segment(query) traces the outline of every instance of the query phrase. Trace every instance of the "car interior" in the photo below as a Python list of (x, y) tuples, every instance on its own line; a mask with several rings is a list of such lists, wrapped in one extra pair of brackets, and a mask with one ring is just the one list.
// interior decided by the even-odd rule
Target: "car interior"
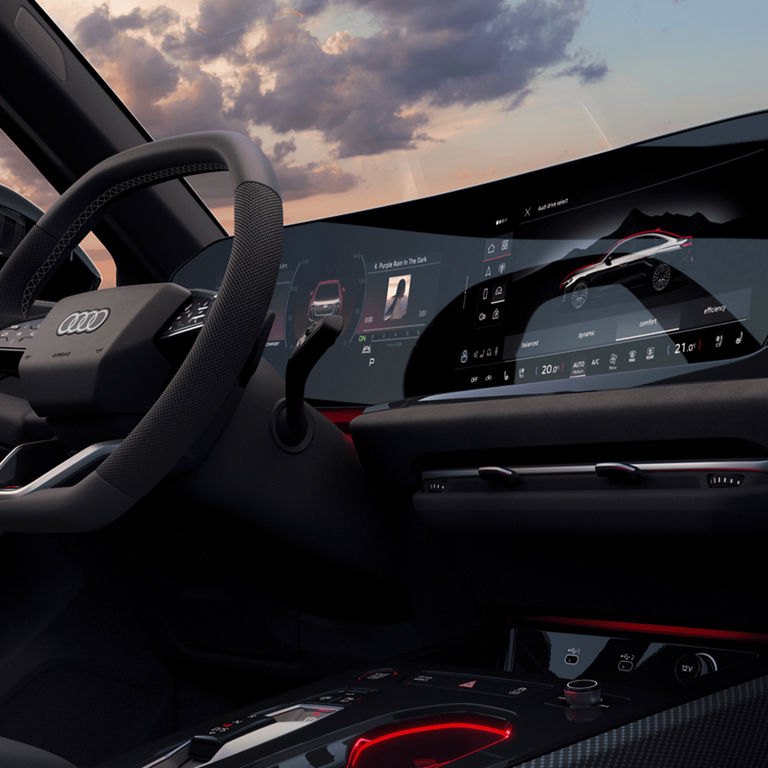
[[(31, 0), (0, 4), (0, 58), (7, 76), (0, 85), (0, 127), (61, 195), (44, 213), (11, 189), (0, 190), (0, 762), (1, 768), (250, 768), (755, 767), (768, 765), (768, 576), (764, 549), (768, 524), (768, 281), (762, 187), (768, 155), (768, 111), (735, 116), (522, 174), (433, 196), (284, 226), (280, 183), (258, 143), (232, 131), (210, 130), (154, 140), (45, 11)], [(188, 177), (227, 170), (235, 218), (230, 237), (189, 184)], [(117, 287), (107, 289), (79, 242), (93, 230), (117, 265)]]

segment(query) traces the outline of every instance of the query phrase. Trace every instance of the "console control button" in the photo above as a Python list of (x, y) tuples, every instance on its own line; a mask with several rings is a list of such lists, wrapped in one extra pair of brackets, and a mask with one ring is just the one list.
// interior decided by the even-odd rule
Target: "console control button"
[(315, 707), (308, 703), (292, 707), (284, 711), (273, 713), (271, 716), (276, 723), (295, 723), (310, 724), (322, 719), (339, 711), (339, 707), (325, 708)]
[(610, 710), (615, 704), (627, 700), (622, 697), (613, 696), (609, 697), (603, 696), (598, 705), (588, 708), (579, 709), (571, 706), (565, 695), (561, 695), (543, 702), (550, 706), (558, 707), (566, 709), (570, 711), (584, 711), (594, 710), (600, 712)]
[(378, 692), (379, 691), (368, 689), (356, 689), (352, 690), (339, 690), (328, 692), (312, 698), (311, 701), (323, 704), (334, 704), (343, 706), (347, 706), (361, 702), (365, 696)]
[(202, 761), (209, 761), (224, 744), (247, 733), (275, 722), (274, 718), (255, 713), (212, 727), (208, 733), (193, 736), (190, 746), (190, 757), (195, 760)]
[(598, 706), (601, 700), (601, 692), (599, 683), (591, 679), (579, 679), (568, 682), (562, 691), (569, 706), (575, 708), (586, 708)]
[(370, 670), (360, 675), (355, 679), (360, 680), (367, 680), (373, 682), (392, 677), (397, 676), (398, 672), (392, 668), (382, 668), (380, 669)]
[(490, 695), (519, 698), (529, 695), (536, 691), (545, 690), (550, 687), (531, 683), (501, 678), (465, 675), (427, 671), (423, 671), (404, 680), (405, 685), (432, 687), (457, 690)]

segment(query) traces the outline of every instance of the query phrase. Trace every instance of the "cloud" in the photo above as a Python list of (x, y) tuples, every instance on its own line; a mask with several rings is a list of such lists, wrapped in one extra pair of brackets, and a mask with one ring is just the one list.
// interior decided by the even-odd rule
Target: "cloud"
[(306, 16), (314, 16), (324, 11), (329, 5), (331, 0), (293, 0), (290, 7)]
[(301, 164), (293, 163), (287, 158), (298, 149), (295, 140), (292, 136), (289, 140), (280, 141), (275, 144), (271, 153), (267, 152), (273, 164), (280, 188), (282, 199), (288, 201), (301, 199), (320, 194), (333, 194), (345, 192), (357, 186), (361, 180), (358, 176), (344, 171), (332, 163), (312, 162)]
[(74, 41), (81, 47), (122, 99), (136, 112), (151, 131), (151, 126), (162, 119), (161, 110), (158, 103), (176, 90), (180, 80), (180, 69), (143, 37), (128, 34), (126, 30), (148, 29), (154, 24), (152, 20), (168, 11), (162, 6), (148, 13), (140, 14), (135, 11), (123, 16), (112, 17), (107, 6), (103, 5), (96, 8), (75, 25)]
[(335, 146), (339, 157), (374, 154), (387, 150), (414, 148), (416, 140), (427, 138), (420, 130), (428, 121), (427, 114), (418, 112), (407, 115), (399, 112), (404, 101), (388, 81), (369, 67), (348, 66), (349, 52), (338, 56), (326, 54), (312, 35), (303, 28), (288, 24), (274, 24), (270, 28), (265, 41), (252, 56), (257, 64), (270, 67), (275, 79), (275, 88), (265, 89), (255, 68), (243, 82), (232, 110), (232, 115), (259, 124), (266, 124), (279, 133), (294, 131), (316, 130), (321, 132), (325, 141)]
[[(366, 41), (353, 40), (349, 47), (338, 55), (325, 52), (318, 39), (302, 26), (283, 22), (269, 25), (264, 39), (250, 55), (255, 66), (244, 80), (231, 111), (234, 116), (267, 125), (277, 132), (316, 130), (321, 132), (325, 141), (335, 146), (338, 157), (374, 154), (387, 150), (415, 148), (417, 140), (427, 138), (421, 129), (429, 120), (423, 112), (404, 114), (402, 109), (409, 100), (403, 98), (399, 88), (371, 64), (359, 64), (367, 56), (360, 48)], [(269, 69), (275, 80), (273, 88), (265, 88), (258, 73), (258, 67)]]
[[(188, 47), (186, 56), (173, 57), (152, 42), (151, 34), (164, 39), (163, 48), (169, 50), (167, 25), (179, 21), (163, 6), (144, 12), (133, 11), (121, 16), (112, 16), (108, 7), (102, 4), (76, 24), (75, 39), (153, 136), (160, 137), (200, 130), (229, 129), (249, 134), (248, 119), (226, 109), (227, 90), (220, 77), (203, 69), (192, 58), (192, 49)], [(272, 160), (284, 200), (293, 200), (321, 193), (345, 192), (357, 185), (361, 179), (328, 162), (293, 163), (287, 160), (288, 155), (296, 151), (296, 140), (292, 138), (275, 144)], [(229, 0), (215, 3), (202, 0), (198, 20), (221, 32), (238, 20), (257, 18), (256, 14), (275, 9), (274, 4), (247, 0)], [(224, 204), (232, 199), (227, 179), (211, 175), (195, 181), (196, 187), (215, 204)], [(184, 45), (203, 46), (207, 56), (213, 56), (219, 44), (211, 37), (190, 36)], [(233, 49), (239, 29), (226, 39), (226, 45)]]
[[(77, 26), (78, 41), (112, 60), (135, 62), (140, 53), (148, 62), (144, 69), (121, 66), (117, 77), (128, 81), (122, 90), (143, 120), (161, 136), (178, 127), (206, 121), (240, 130), (265, 125), (280, 134), (317, 130), (338, 159), (414, 148), (428, 139), (429, 107), (487, 108), (492, 102), (507, 110), (516, 109), (534, 89), (537, 76), (560, 65), (559, 77), (576, 77), (583, 83), (597, 82), (607, 75), (607, 64), (597, 56), (581, 50), (575, 56), (568, 51), (585, 12), (586, 0), (524, 0), (513, 5), (505, 0), (441, 0), (439, 5), (402, 0), (300, 0), (287, 9), (276, 0), (200, 0), (195, 19), (183, 25), (165, 6), (111, 18), (107, 6), (99, 6)], [(371, 34), (355, 36), (341, 29), (323, 41), (313, 34), (310, 18), (327, 9), (364, 11), (373, 21)], [(200, 69), (200, 62), (226, 61), (238, 77), (226, 88), (212, 75)], [(163, 38), (157, 47), (144, 48), (147, 40), (129, 33), (139, 31), (151, 32)], [(261, 30), (256, 43), (246, 34), (258, 24)]]
[(115, 17), (114, 26), (116, 30), (138, 30), (145, 29), (154, 34), (160, 34), (170, 25), (178, 21), (180, 17), (178, 12), (167, 6), (161, 5), (149, 11), (144, 11), (137, 7), (127, 14)]
[(136, 9), (127, 15), (112, 17), (107, 6), (101, 5), (80, 21), (75, 28), (75, 40), (153, 136), (159, 137), (200, 130), (228, 129), (248, 132), (245, 122), (227, 116), (224, 104), (224, 88), (219, 78), (192, 63), (173, 61), (152, 43), (151, 38), (128, 33), (140, 30), (163, 32), (158, 26), (159, 20), (168, 21), (173, 19), (164, 6), (139, 14)]
[(179, 20), (179, 14), (174, 10), (162, 4), (149, 11), (144, 11), (137, 7), (127, 14), (112, 17), (107, 3), (95, 7), (91, 13), (84, 17), (77, 23), (75, 31), (79, 44), (85, 47), (99, 47), (122, 31), (133, 30), (146, 30), (153, 34), (159, 34), (169, 26)]
[(148, 110), (147, 114), (152, 113), (152, 117), (147, 124), (152, 134), (159, 137), (194, 131), (213, 130), (233, 130), (248, 134), (248, 127), (246, 122), (229, 115), (224, 106), (224, 86), (218, 77), (193, 66), (185, 66), (181, 68), (178, 84), (172, 93)]
[(170, 33), (164, 37), (162, 47), (165, 52), (177, 58), (194, 61), (207, 61), (226, 54), (234, 55), (247, 31), (256, 23), (269, 22), (281, 12), (276, 0), (201, 0), (195, 22), (187, 25), (182, 33)]
[(280, 162), (289, 154), (296, 151), (297, 147), (295, 141), (292, 137), (291, 139), (277, 142), (273, 150), (273, 156), (276, 161)]
[[(75, 25), (74, 40), (155, 137), (202, 129), (227, 128), (253, 135), (265, 127), (287, 138), (274, 143), (273, 158), (286, 198), (349, 190), (361, 181), (338, 167), (333, 160), (415, 148), (428, 140), (431, 109), (460, 107), (469, 110), (514, 110), (535, 90), (539, 76), (574, 77), (587, 84), (605, 78), (608, 64), (593, 52), (570, 50), (584, 15), (586, 0), (440, 0), (439, 4), (404, 0), (200, 0), (193, 18), (185, 19), (165, 4), (113, 15), (108, 4), (98, 5)], [(321, 38), (314, 18), (330, 10), (347, 19), (350, 11), (364, 13), (365, 23)], [(306, 163), (292, 161), (303, 132), (314, 132), (327, 144), (326, 158)]]
[(301, 199), (320, 194), (333, 194), (345, 192), (357, 186), (361, 180), (358, 176), (344, 171), (332, 163), (314, 162), (295, 164), (286, 159), (297, 149), (294, 137), (290, 139), (277, 142), (269, 154), (278, 179), (282, 198), (288, 201)]
[(601, 81), (607, 74), (609, 70), (607, 64), (603, 58), (599, 57), (590, 57), (584, 53), (576, 58), (575, 63), (557, 73), (556, 77), (577, 77), (584, 85)]
[(361, 180), (358, 176), (345, 171), (331, 163), (312, 162), (300, 165), (274, 161), (274, 166), (282, 198), (287, 201), (298, 200), (315, 195), (334, 194), (346, 192), (358, 186)]
[[(347, 172), (330, 162), (319, 162), (297, 163), (288, 157), (296, 150), (296, 141), (293, 138), (276, 143), (270, 153), (265, 149), (260, 139), (254, 140), (270, 159), (275, 172), (283, 201), (294, 201), (318, 195), (334, 194), (346, 192), (358, 186), (362, 180), (357, 175)], [(215, 173), (194, 177), (192, 185), (210, 206), (217, 207), (229, 206), (232, 202), (232, 192), (228, 175), (224, 173)]]
[[(429, 118), (424, 105), (477, 107), (500, 101), (505, 109), (515, 109), (532, 89), (535, 78), (548, 69), (573, 60), (568, 50), (583, 17), (586, 0), (524, 0), (514, 6), (502, 0), (441, 0), (440, 5), (401, 0), (349, 0), (344, 6), (367, 10), (377, 21), (381, 29), (365, 37), (338, 32), (324, 42), (313, 35), (306, 23), (300, 24), (278, 21), (266, 27), (259, 43), (246, 54), (253, 67), (246, 71), (232, 111), (237, 117), (270, 127), (279, 133), (317, 129), (340, 157), (373, 154), (400, 149), (411, 149), (426, 138)], [(603, 61), (596, 59), (587, 63), (579, 61), (570, 66), (570, 75), (591, 82), (601, 79), (608, 70)], [(270, 72), (270, 86), (264, 84), (261, 73)], [(231, 53), (242, 62), (244, 54), (239, 48)]]

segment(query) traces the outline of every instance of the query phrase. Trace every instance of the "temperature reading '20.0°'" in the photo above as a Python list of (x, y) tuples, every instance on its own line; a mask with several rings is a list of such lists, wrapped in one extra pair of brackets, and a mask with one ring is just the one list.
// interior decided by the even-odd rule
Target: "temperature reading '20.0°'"
[(536, 375), (546, 376), (551, 375), (555, 375), (561, 372), (563, 365), (559, 363), (554, 364), (548, 363), (537, 367)]

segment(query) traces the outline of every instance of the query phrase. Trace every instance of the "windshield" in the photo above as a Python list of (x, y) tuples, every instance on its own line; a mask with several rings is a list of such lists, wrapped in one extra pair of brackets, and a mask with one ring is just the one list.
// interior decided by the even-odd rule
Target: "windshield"
[[(43, 0), (42, 4), (155, 138), (194, 130), (228, 128), (248, 134), (263, 147), (274, 163), (286, 205), (286, 222), (291, 223), (443, 192), (560, 162), (674, 130), (766, 107), (762, 78), (768, 62), (762, 31), (768, 28), (768, 5), (758, 0), (725, 4), (711, 0), (646, 0), (642, 3), (604, 0), (442, 0), (438, 3), (407, 0), (150, 0)], [(54, 193), (5, 141), (0, 160), (0, 180), (46, 207)], [(227, 229), (233, 224), (226, 182), (211, 175), (193, 183)]]

